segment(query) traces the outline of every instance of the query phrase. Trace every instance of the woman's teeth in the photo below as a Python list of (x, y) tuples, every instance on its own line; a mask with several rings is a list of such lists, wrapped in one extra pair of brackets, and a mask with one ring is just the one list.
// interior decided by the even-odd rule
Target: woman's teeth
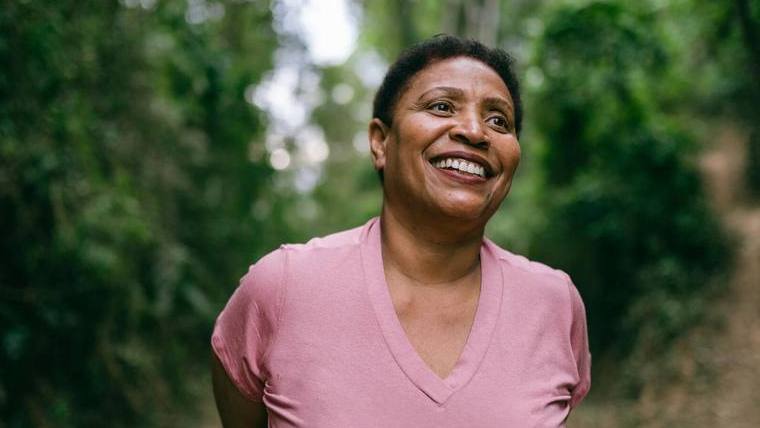
[(481, 177), (485, 177), (485, 170), (483, 166), (477, 164), (463, 159), (453, 158), (447, 158), (432, 163), (435, 168), (444, 168), (457, 170), (461, 172), (476, 175)]

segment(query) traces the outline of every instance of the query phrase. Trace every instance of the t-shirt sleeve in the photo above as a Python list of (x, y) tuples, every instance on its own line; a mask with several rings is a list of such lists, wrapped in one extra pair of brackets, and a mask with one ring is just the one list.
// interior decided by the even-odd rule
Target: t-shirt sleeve
[(572, 388), (571, 395), (570, 405), (573, 409), (582, 401), (589, 391), (591, 383), (591, 355), (589, 350), (586, 317), (585, 307), (578, 291), (571, 281), (570, 286), (570, 291), (572, 315), (571, 332), (571, 345), (573, 354), (576, 364), (579, 377), (579, 382)]
[(239, 285), (217, 318), (211, 340), (213, 350), (233, 383), (244, 396), (253, 401), (262, 401), (267, 374), (266, 357), (274, 339), (283, 292), (284, 261), (285, 257), (284, 250), (280, 249), (269, 254), (250, 267), (248, 272), (240, 281)]

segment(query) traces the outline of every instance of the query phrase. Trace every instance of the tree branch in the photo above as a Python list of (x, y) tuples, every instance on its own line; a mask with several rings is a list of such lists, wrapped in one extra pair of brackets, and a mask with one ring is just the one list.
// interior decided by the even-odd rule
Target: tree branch
[(752, 71), (756, 76), (760, 74), (760, 39), (757, 32), (758, 26), (753, 20), (750, 7), (748, 0), (735, 0), (735, 3), (745, 45), (751, 57), (751, 65)]

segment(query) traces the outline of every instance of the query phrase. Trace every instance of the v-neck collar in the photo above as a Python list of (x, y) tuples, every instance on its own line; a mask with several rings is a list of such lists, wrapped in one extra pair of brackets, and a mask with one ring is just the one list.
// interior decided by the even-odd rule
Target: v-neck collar
[(376, 218), (367, 223), (362, 237), (361, 254), (365, 277), (370, 299), (385, 340), (390, 351), (398, 365), (414, 385), (439, 405), (443, 405), (451, 395), (468, 382), (476, 372), (487, 350), (497, 322), (502, 299), (502, 273), (490, 242), (484, 239), (480, 250), (481, 272), (481, 289), (475, 316), (467, 340), (453, 369), (446, 378), (442, 379), (430, 369), (411, 344), (396, 313), (385, 278), (382, 255), (380, 220)]

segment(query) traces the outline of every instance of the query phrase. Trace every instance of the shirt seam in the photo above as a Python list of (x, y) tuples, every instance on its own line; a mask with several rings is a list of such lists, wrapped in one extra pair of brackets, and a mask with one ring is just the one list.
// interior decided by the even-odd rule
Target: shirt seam
[(283, 259), (280, 264), (280, 272), (276, 286), (277, 294), (277, 302), (275, 306), (275, 316), (272, 334), (272, 338), (261, 357), (261, 361), (269, 369), (268, 359), (273, 349), (276, 345), (279, 339), (282, 321), (284, 315), (287, 292), (288, 292), (288, 282), (286, 279), (288, 270), (289, 250), (286, 245), (281, 245), (280, 249)]

